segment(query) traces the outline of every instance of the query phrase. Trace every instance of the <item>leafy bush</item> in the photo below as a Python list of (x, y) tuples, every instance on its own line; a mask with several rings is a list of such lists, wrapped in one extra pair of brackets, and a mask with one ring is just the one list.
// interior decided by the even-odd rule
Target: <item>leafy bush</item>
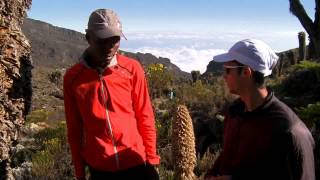
[(71, 163), (71, 159), (68, 147), (66, 144), (66, 126), (64, 122), (60, 122), (57, 127), (53, 128), (48, 128), (41, 131), (35, 135), (36, 143), (40, 149), (36, 153), (32, 155), (32, 175), (37, 179), (73, 179), (72, 168)]
[(306, 107), (302, 107), (299, 111), (299, 117), (304, 120), (304, 121), (307, 125), (310, 128), (314, 127), (319, 130), (320, 130), (320, 102), (318, 102), (314, 104), (310, 104)]
[(62, 85), (63, 73), (61, 70), (56, 69), (56, 70), (48, 74), (48, 78), (50, 82), (56, 84), (54, 85), (60, 86)]
[(44, 145), (44, 149), (36, 153), (32, 156), (32, 164), (33, 162), (32, 172), (35, 177), (43, 178), (45, 177), (48, 179), (54, 179), (56, 173), (53, 172), (49, 173), (50, 171), (54, 170), (55, 161), (54, 160), (54, 156), (57, 152), (61, 151), (61, 143), (59, 139), (58, 138), (54, 138), (47, 141), (45, 141), (43, 145)]
[(148, 81), (149, 89), (151, 97), (153, 98), (157, 97), (161, 97), (164, 90), (168, 89), (172, 82), (173, 78), (173, 76), (171, 72), (167, 70), (167, 68), (162, 64), (150, 64), (147, 68), (146, 76)]
[(207, 151), (202, 158), (197, 157), (197, 165), (195, 169), (195, 174), (202, 179), (203, 179), (209, 169), (213, 167), (212, 166), (219, 155), (220, 154), (220, 150), (214, 153), (209, 152), (211, 151)]
[(174, 116), (174, 111), (176, 107), (177, 101), (173, 100), (163, 100), (163, 102), (159, 105), (159, 109), (157, 114), (156, 112), (156, 119), (157, 137), (157, 141), (158, 147), (163, 147), (170, 143), (171, 141), (170, 136), (171, 138), (172, 123), (172, 119)]
[(320, 96), (318, 92), (320, 92), (320, 63), (313, 62), (307, 61), (301, 61), (301, 63), (292, 66), (288, 77), (279, 82), (275, 89), (277, 90), (280, 96), (279, 97), (286, 103), (291, 107), (305, 106), (320, 100)]
[(27, 115), (26, 119), (26, 123), (34, 123), (43, 122), (48, 120), (48, 116), (49, 114), (46, 110), (42, 109), (40, 109), (38, 110), (32, 111), (31, 114)]
[[(171, 151), (171, 139), (170, 139), (172, 128), (172, 119), (176, 115), (173, 111), (176, 107), (177, 104), (186, 104), (190, 110), (190, 114), (196, 127), (195, 131), (201, 131), (203, 134), (203, 129), (199, 129), (199, 125), (214, 119), (218, 111), (224, 106), (226, 102), (230, 101), (234, 98), (230, 94), (224, 83), (223, 78), (220, 77), (213, 80), (214, 84), (205, 83), (201, 80), (197, 80), (194, 82), (187, 82), (185, 81), (178, 84), (173, 84), (172, 88), (174, 88), (177, 96), (172, 100), (166, 99), (165, 97), (159, 98), (153, 101), (156, 112), (156, 122), (158, 142), (157, 142), (159, 153), (161, 157), (161, 163), (159, 168), (160, 178), (163, 179), (174, 179), (174, 172)], [(201, 158), (198, 158), (198, 164), (195, 169), (196, 176), (203, 178), (208, 169), (212, 166), (212, 165), (217, 155), (208, 153)], [(220, 132), (222, 132), (222, 125)]]
[(293, 68), (293, 72), (295, 72), (308, 69), (308, 70), (312, 70), (312, 71), (316, 72), (316, 73), (319, 79), (320, 77), (320, 63), (313, 61), (301, 61), (301, 62), (297, 64), (292, 67)]
[(58, 138), (61, 143), (64, 142), (62, 143), (66, 142), (66, 125), (64, 121), (63, 121), (59, 123), (57, 127), (53, 128), (48, 128), (36, 134), (34, 138), (35, 138), (37, 143), (40, 144), (42, 144), (51, 140), (51, 139)]

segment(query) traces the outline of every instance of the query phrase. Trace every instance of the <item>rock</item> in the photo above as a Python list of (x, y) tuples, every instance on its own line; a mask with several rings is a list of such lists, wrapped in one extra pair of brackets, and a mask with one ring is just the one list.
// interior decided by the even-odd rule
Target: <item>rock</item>
[(32, 163), (30, 162), (24, 162), (20, 167), (14, 168), (12, 170), (12, 174), (15, 179), (15, 180), (19, 180), (32, 179)]
[(26, 129), (24, 129), (25, 133), (30, 135), (31, 134), (35, 134), (39, 132), (44, 129), (49, 127), (49, 125), (44, 122), (40, 122), (36, 123), (31, 123), (26, 126)]
[(31, 6), (31, 0), (0, 0), (0, 82), (1, 80), (0, 89), (0, 179), (14, 179), (12, 172), (10, 158), (17, 141), (20, 130), (24, 123), (26, 114), (28, 113), (31, 103), (32, 88), (31, 83), (31, 72), (32, 66), (30, 54), (31, 50), (30, 44), (21, 31), (22, 22), (26, 15), (26, 10)]

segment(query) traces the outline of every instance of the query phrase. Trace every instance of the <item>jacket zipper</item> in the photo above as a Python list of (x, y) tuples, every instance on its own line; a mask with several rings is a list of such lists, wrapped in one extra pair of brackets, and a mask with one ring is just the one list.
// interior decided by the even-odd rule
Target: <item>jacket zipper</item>
[(103, 99), (106, 112), (106, 119), (109, 132), (111, 136), (111, 140), (113, 145), (113, 148), (115, 153), (115, 157), (117, 168), (121, 167), (120, 166), (119, 161), (118, 152), (115, 142), (113, 133), (110, 121), (109, 113), (108, 109), (107, 104), (105, 93), (104, 83), (102, 82), (105, 82), (102, 76), (102, 74), (99, 74), (100, 80), (102, 86), (101, 87)]

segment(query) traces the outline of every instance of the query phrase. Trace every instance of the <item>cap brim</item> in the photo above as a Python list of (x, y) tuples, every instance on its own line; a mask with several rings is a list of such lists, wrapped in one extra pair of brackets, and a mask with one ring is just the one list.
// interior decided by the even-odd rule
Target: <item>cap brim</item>
[[(99, 30), (93, 31), (91, 29), (91, 31), (96, 37), (100, 39), (104, 39), (115, 36), (119, 36), (125, 38), (123, 39), (128, 40), (126, 36), (121, 32), (115, 32), (103, 30)], [(86, 31), (89, 31), (87, 28)]]
[(231, 55), (229, 53), (225, 53), (223, 54), (217, 55), (213, 57), (213, 61), (218, 62), (223, 62), (221, 63), (226, 62), (227, 62), (235, 60), (237, 58), (235, 58)]
[(117, 36), (121, 36), (121, 32), (114, 31), (110, 30), (103, 29), (99, 30), (96, 30), (92, 31), (95, 36), (100, 39), (111, 38), (109, 37)]

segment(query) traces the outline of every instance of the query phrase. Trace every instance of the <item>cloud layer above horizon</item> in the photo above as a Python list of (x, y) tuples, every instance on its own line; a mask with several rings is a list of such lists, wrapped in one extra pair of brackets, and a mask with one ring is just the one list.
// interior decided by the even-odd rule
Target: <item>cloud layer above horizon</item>
[(186, 33), (164, 32), (160, 33), (148, 32), (141, 33), (141, 32), (126, 33), (128, 40), (121, 40), (121, 49), (132, 52), (150, 53), (158, 57), (162, 57), (169, 58), (173, 64), (177, 65), (182, 71), (190, 72), (193, 70), (200, 70), (201, 73), (204, 73), (208, 64), (214, 55), (226, 52), (235, 42), (247, 38), (256, 38), (264, 41), (272, 47), (273, 47), (276, 52), (287, 50), (298, 46), (297, 33), (292, 31), (288, 32), (258, 33), (253, 34), (253, 33), (242, 31), (244, 32), (230, 33), (227, 32), (211, 34), (213, 33)]

